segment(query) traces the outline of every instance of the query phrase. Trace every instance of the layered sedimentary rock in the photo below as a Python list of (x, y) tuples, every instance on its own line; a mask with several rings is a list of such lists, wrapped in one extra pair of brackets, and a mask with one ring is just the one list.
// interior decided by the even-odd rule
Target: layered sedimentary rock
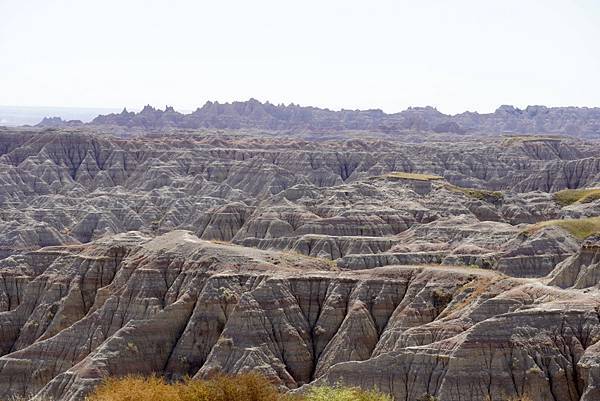
[(200, 378), (219, 372), (259, 371), (284, 388), (295, 389), (308, 384), (338, 381), (390, 391), (396, 398), (413, 400), (427, 393), (444, 400), (478, 400), (490, 394), (493, 401), (527, 393), (535, 400), (592, 400), (598, 376), (592, 365), (582, 363), (598, 357), (594, 345), (600, 338), (598, 290), (585, 292), (548, 286), (539, 281), (510, 278), (488, 270), (447, 266), (392, 266), (359, 271), (340, 271), (325, 260), (287, 253), (269, 252), (204, 241), (187, 231), (175, 231), (152, 239), (134, 231), (79, 246), (51, 247), (3, 259), (0, 269), (5, 286), (0, 339), (0, 396), (38, 394), (36, 399), (79, 400), (108, 375), (159, 374), (174, 379), (189, 375)]
[[(448, 226), (461, 225), (465, 216), (481, 221), (503, 222), (514, 226), (556, 218), (594, 216), (598, 211), (598, 202), (560, 207), (548, 192), (565, 188), (592, 187), (600, 183), (600, 165), (597, 158), (597, 144), (566, 140), (535, 138), (504, 138), (496, 140), (411, 144), (394, 139), (377, 137), (339, 141), (326, 137), (309, 141), (296, 136), (271, 137), (235, 134), (195, 134), (149, 135), (127, 139), (86, 131), (68, 132), (57, 130), (21, 130), (1, 133), (0, 172), (0, 228), (0, 257), (51, 245), (85, 243), (105, 236), (136, 229), (151, 235), (177, 229), (189, 229), (204, 239), (213, 239), (266, 249), (278, 249), (337, 259), (356, 254), (375, 254), (389, 251), (398, 241), (397, 236), (415, 225), (424, 225), (441, 218), (463, 217)], [(434, 181), (393, 177), (393, 172), (438, 174), (443, 179)]]
[(598, 260), (598, 238), (591, 233), (596, 220), (575, 220), (573, 227), (545, 222), (568, 218), (583, 219), (600, 215), (600, 200), (591, 198), (564, 205), (553, 192), (560, 189), (600, 187), (598, 143), (552, 137), (446, 138), (420, 144), (389, 135), (282, 135), (175, 131), (142, 135), (120, 131), (98, 132), (86, 127), (67, 130), (17, 129), (0, 133), (0, 399), (22, 396), (38, 399), (79, 401), (105, 377), (134, 373), (162, 375), (173, 381), (189, 375), (200, 379), (219, 372), (260, 371), (283, 389), (297, 391), (324, 382), (377, 387), (407, 401), (429, 394), (443, 401), (500, 401), (525, 394), (535, 401), (594, 401), (600, 392)]
[(600, 283), (600, 236), (596, 235), (589, 238), (584, 241), (579, 251), (558, 265), (552, 275), (551, 284), (564, 288), (572, 287), (581, 289), (593, 287), (597, 287)]

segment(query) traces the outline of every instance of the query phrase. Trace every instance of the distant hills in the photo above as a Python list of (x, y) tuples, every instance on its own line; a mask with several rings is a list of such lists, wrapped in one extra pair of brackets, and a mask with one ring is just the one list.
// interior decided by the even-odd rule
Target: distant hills
[[(368, 110), (343, 110), (339, 111), (295, 105), (275, 105), (268, 102), (264, 103), (254, 99), (246, 101), (228, 103), (208, 102), (203, 106), (188, 114), (179, 113), (169, 106), (161, 110), (148, 105), (139, 112), (129, 112), (125, 108), (122, 112), (96, 116), (89, 124), (149, 129), (179, 128), (196, 129), (206, 128), (229, 129), (248, 129), (321, 132), (330, 131), (364, 130), (389, 133), (414, 132), (429, 132), (463, 134), (472, 133), (560, 134), (587, 137), (600, 137), (600, 108), (529, 106), (523, 110), (505, 104), (492, 113), (482, 114), (474, 112), (466, 112), (455, 115), (446, 115), (431, 107), (412, 107), (398, 113), (388, 114), (378, 109)], [(55, 126), (84, 124), (79, 122), (52, 118), (41, 121), (38, 126)]]
[[(0, 105), (0, 126), (12, 126), (33, 125), (37, 124), (46, 117), (50, 117), (59, 116), (59, 119), (54, 119), (57, 125), (61, 125), (59, 120), (71, 120), (88, 122), (100, 114), (110, 113), (120, 111), (117, 109), (104, 108), (66, 107), (46, 107), (24, 106), (10, 106)], [(44, 121), (44, 126), (49, 126), (53, 120)]]

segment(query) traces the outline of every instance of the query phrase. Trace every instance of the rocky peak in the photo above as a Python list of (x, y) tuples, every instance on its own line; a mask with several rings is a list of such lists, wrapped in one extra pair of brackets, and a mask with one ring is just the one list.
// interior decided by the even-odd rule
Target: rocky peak
[(64, 120), (60, 117), (45, 117), (35, 126), (40, 127), (44, 127), (49, 128), (53, 127), (76, 126), (84, 124), (81, 120)]
[[(529, 106), (523, 111), (510, 105), (502, 105), (494, 113), (484, 114), (469, 112), (453, 115), (445, 115), (432, 106), (420, 107), (411, 107), (399, 113), (387, 114), (380, 110), (346, 110), (335, 111), (325, 108), (299, 106), (293, 103), (275, 105), (252, 98), (242, 102), (223, 103), (207, 101), (203, 106), (188, 114), (177, 113), (172, 107), (167, 106), (164, 112), (147, 105), (141, 112), (123, 118), (123, 115), (113, 114), (97, 117), (91, 124), (121, 125), (131, 127), (159, 128), (165, 126), (187, 128), (225, 128), (234, 129), (247, 128), (271, 130), (306, 130), (316, 132), (354, 130), (378, 131), (400, 133), (420, 132), (425, 133), (453, 133), (490, 134), (507, 132), (523, 134), (560, 134), (596, 138), (600, 136), (600, 108), (592, 108)], [(160, 117), (165, 113), (171, 115), (167, 120)]]
[(155, 108), (150, 105), (146, 105), (141, 111), (140, 114), (148, 114), (153, 113), (157, 111)]
[(513, 115), (518, 114), (522, 111), (521, 110), (511, 105), (501, 105), (501, 106), (497, 108), (494, 114), (500, 114), (500, 115), (504, 114)]

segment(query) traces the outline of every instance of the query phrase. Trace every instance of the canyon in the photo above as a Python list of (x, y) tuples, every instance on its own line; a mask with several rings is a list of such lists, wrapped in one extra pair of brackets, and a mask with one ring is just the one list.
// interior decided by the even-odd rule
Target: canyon
[(375, 110), (334, 119), (326, 112), (285, 107), (294, 117), (265, 117), (263, 104), (249, 103), (234, 119), (229, 111), (214, 118), (199, 110), (197, 124), (170, 109), (99, 116), (90, 125), (49, 120), (36, 127), (0, 128), (0, 399), (27, 397), (36, 400), (82, 401), (105, 377), (155, 373), (171, 380), (208, 377), (218, 373), (260, 372), (282, 389), (297, 392), (322, 383), (374, 387), (406, 401), (435, 397), (438, 401), (504, 401), (526, 396), (535, 401), (600, 400), (600, 145), (595, 117), (581, 118), (557, 109), (502, 110), (498, 113), (538, 116), (538, 126), (526, 122), (505, 135), (506, 121), (489, 118), (476, 127), (462, 117), (426, 119), (427, 124), (388, 125), (397, 115), (379, 121)]

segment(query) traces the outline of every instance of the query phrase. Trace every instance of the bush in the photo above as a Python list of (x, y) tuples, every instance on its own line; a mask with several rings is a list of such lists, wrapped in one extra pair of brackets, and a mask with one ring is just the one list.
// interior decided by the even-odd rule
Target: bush
[(178, 393), (178, 387), (167, 384), (162, 378), (154, 377), (143, 378), (139, 377), (126, 377), (120, 379), (110, 378), (97, 388), (93, 394), (87, 398), (88, 400), (99, 401), (140, 401), (144, 400), (151, 401), (180, 401), (181, 399)]
[(310, 388), (305, 395), (290, 395), (279, 392), (275, 386), (262, 376), (250, 373), (233, 376), (220, 376), (207, 380), (187, 380), (176, 383), (169, 383), (162, 378), (154, 376), (150, 377), (133, 376), (122, 378), (109, 378), (94, 391), (86, 400), (91, 401), (392, 401), (391, 397), (373, 390), (367, 391), (358, 388), (337, 386), (333, 387), (323, 386)]
[(280, 394), (275, 387), (262, 376), (255, 374), (244, 374), (236, 376), (219, 376), (209, 380), (186, 380), (182, 382), (172, 384), (159, 377), (138, 377), (134, 376), (122, 378), (110, 378), (97, 388), (95, 392), (86, 399), (90, 401), (286, 401), (291, 397)]

